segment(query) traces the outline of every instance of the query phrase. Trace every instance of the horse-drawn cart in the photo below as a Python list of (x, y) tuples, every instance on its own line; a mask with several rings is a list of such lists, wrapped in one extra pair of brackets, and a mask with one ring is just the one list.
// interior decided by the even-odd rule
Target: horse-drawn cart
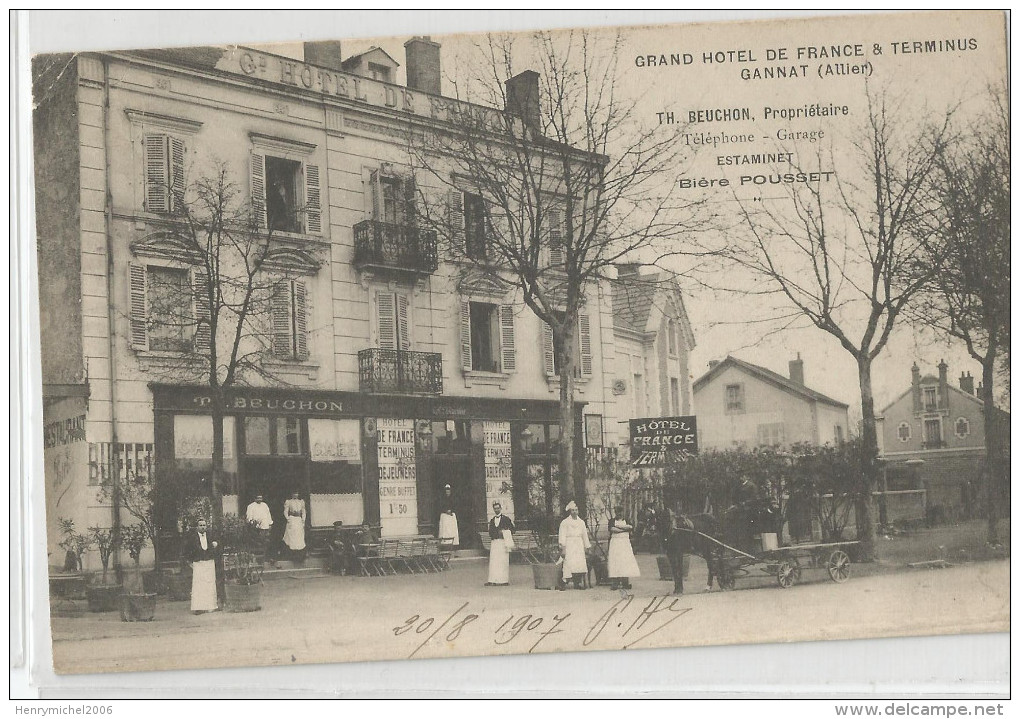
[(725, 590), (734, 588), (737, 578), (750, 576), (754, 568), (775, 577), (780, 587), (788, 588), (800, 581), (803, 569), (825, 569), (833, 582), (842, 583), (849, 579), (851, 571), (850, 552), (860, 543), (856, 541), (844, 541), (808, 544), (794, 544), (788, 546), (765, 548), (756, 553), (749, 553), (726, 544), (704, 532), (697, 532), (700, 540), (714, 550), (714, 571), (720, 587)]

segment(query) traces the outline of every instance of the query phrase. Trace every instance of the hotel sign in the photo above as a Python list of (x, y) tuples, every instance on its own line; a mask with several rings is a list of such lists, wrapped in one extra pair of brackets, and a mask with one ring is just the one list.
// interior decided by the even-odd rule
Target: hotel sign
[(672, 463), (684, 461), (698, 454), (696, 416), (681, 416), (679, 417), (634, 419), (630, 420), (631, 465), (638, 467), (663, 467)]

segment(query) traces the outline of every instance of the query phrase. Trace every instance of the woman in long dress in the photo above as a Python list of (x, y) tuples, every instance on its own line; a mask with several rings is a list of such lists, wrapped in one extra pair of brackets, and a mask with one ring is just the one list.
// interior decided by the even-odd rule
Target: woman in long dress
[(299, 492), (294, 492), (284, 505), (284, 513), (286, 520), (286, 526), (283, 541), (293, 554), (297, 555), (298, 560), (302, 559), (306, 545), (305, 538), (305, 521), (306, 513), (304, 501), (300, 497)]
[(515, 528), (511, 519), (502, 513), (500, 502), (494, 502), (492, 506), (495, 514), (488, 524), (488, 532), (491, 539), (487, 586), (509, 586), (509, 555), (510, 551), (506, 541), (507, 534), (512, 533)]
[(634, 528), (624, 520), (622, 508), (618, 508), (615, 517), (609, 521), (610, 538), (608, 556), (608, 573), (613, 589), (631, 589), (630, 578), (639, 577), (640, 573), (633, 551), (630, 535)]
[(198, 519), (196, 530), (189, 535), (186, 547), (186, 558), (192, 565), (191, 611), (196, 614), (218, 610), (218, 602), (216, 582), (216, 557), (219, 551), (219, 544), (207, 530), (206, 519)]
[(570, 514), (560, 523), (558, 540), (563, 561), (563, 581), (572, 580), (575, 589), (583, 589), (582, 581), (588, 572), (586, 557), (586, 552), (591, 546), (586, 523), (578, 517), (578, 508), (575, 502), (571, 501), (564, 509)]
[(438, 530), (438, 537), (443, 547), (449, 549), (453, 549), (459, 545), (459, 533), (457, 517), (453, 507), (451, 485), (447, 484), (444, 489), (444, 497), (442, 501), (442, 510), (439, 517)]

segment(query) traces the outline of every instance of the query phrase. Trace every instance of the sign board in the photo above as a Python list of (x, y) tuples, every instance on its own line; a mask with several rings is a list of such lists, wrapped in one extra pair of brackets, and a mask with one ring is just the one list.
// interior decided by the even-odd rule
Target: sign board
[(378, 459), (381, 532), (382, 536), (410, 536), (418, 533), (414, 428), (414, 419), (402, 419), (380, 418), (377, 425), (378, 439)]
[(486, 489), (486, 513), (491, 516), (493, 502), (499, 501), (504, 514), (514, 517), (514, 508), (511, 490), (512, 486), (512, 467), (511, 456), (512, 450), (510, 421), (483, 421), (485, 483)]
[(698, 453), (696, 416), (680, 416), (678, 417), (630, 419), (630, 428), (631, 464), (636, 467), (664, 467), (673, 462), (684, 461)]

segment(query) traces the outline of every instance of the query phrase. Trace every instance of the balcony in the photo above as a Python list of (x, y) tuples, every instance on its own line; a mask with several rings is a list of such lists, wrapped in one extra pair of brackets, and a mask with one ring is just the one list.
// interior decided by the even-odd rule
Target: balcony
[(437, 395), (443, 394), (443, 379), (442, 354), (371, 348), (358, 352), (360, 390), (365, 393), (388, 394)]
[(372, 220), (365, 220), (354, 225), (355, 251), (354, 264), (358, 269), (370, 269), (395, 271), (419, 275), (429, 275), (437, 270), (437, 248), (436, 233), (411, 226), (379, 222)]

